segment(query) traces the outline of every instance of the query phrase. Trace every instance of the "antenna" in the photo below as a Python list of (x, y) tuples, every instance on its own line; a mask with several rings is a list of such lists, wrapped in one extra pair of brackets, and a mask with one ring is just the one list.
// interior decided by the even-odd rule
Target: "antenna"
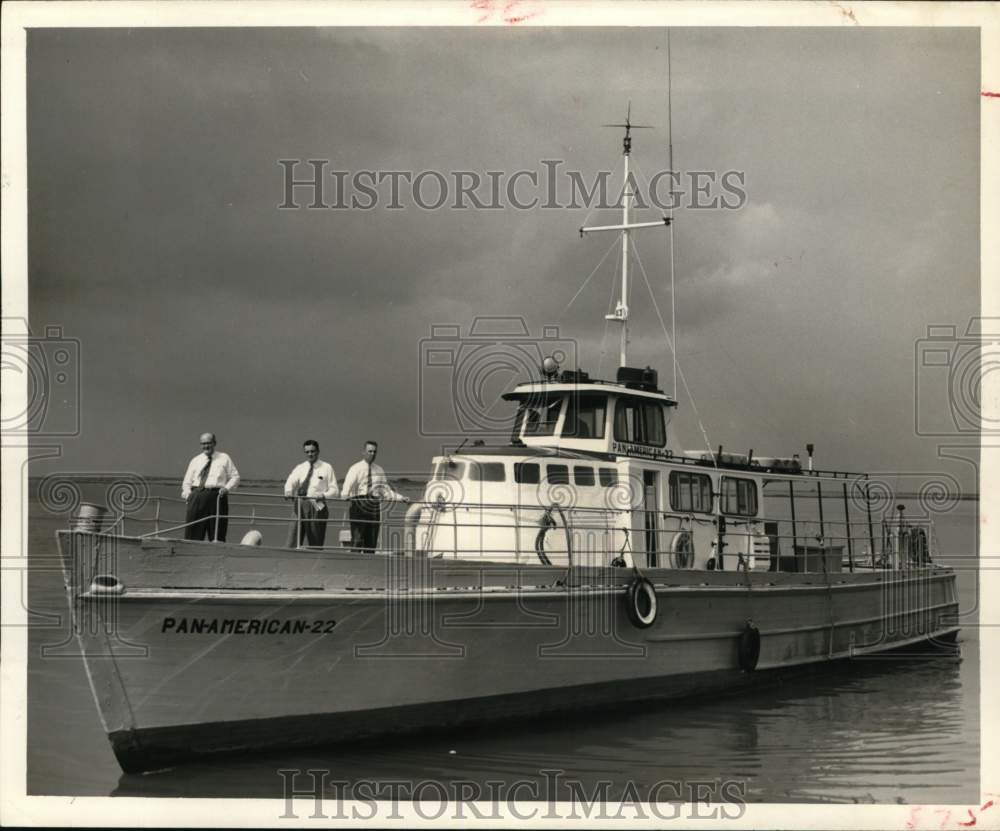
[[(671, 221), (669, 234), (671, 310), (671, 339), (673, 382), (673, 399), (677, 401), (677, 352), (675, 282), (674, 252), (673, 203), (673, 193), (672, 192), (667, 215)], [(669, 174), (672, 181), (674, 176), (674, 165), (672, 135), (672, 73), (671, 50), (671, 29), (667, 27), (667, 79), (668, 95), (667, 99), (668, 107), (668, 164)]]
[(671, 219), (665, 215), (660, 221), (629, 224), (629, 210), (633, 195), (629, 173), (629, 158), (631, 151), (631, 129), (652, 129), (652, 125), (639, 125), (631, 123), (631, 103), (629, 99), (625, 122), (618, 124), (606, 124), (601, 126), (609, 127), (624, 128), (623, 153), (624, 167), (622, 201), (622, 222), (618, 225), (583, 227), (579, 228), (581, 237), (590, 232), (603, 231), (620, 231), (622, 239), (622, 281), (621, 296), (614, 313), (605, 316), (607, 320), (613, 320), (621, 323), (620, 366), (626, 366), (627, 362), (628, 329), (627, 324), (629, 315), (628, 300), (628, 249), (631, 230), (653, 227), (665, 227), (671, 224)]
[(628, 156), (631, 152), (631, 137), (630, 133), (632, 129), (653, 129), (652, 125), (639, 125), (631, 124), (630, 118), (631, 102), (629, 98), (627, 107), (626, 122), (622, 123), (605, 124), (601, 126), (607, 127), (624, 128), (625, 132), (623, 143), (623, 155)]

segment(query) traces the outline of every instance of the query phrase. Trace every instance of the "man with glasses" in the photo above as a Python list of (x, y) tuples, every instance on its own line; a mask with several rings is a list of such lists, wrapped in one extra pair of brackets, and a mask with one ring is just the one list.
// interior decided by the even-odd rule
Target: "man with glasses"
[(320, 547), (324, 546), (328, 513), (326, 499), (335, 499), (339, 494), (335, 472), (330, 464), (319, 459), (319, 443), (310, 438), (302, 444), (306, 460), (294, 468), (286, 481), (284, 491), (285, 498), (296, 501), (295, 519), (289, 533), (288, 547)]
[(205, 540), (225, 542), (228, 525), (228, 493), (238, 486), (241, 478), (229, 454), (216, 450), (216, 438), (214, 433), (205, 433), (200, 436), (201, 452), (189, 463), (182, 485), (182, 496), (187, 502), (184, 537), (188, 540)]

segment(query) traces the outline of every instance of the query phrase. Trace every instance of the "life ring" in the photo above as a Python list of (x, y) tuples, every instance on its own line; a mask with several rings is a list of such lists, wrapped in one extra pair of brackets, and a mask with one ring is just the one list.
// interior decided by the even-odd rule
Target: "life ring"
[(647, 579), (637, 576), (628, 585), (626, 593), (626, 610), (631, 623), (638, 628), (648, 628), (654, 624), (657, 614), (657, 600), (654, 588)]
[(754, 671), (758, 663), (760, 652), (760, 633), (753, 621), (748, 620), (739, 637), (738, 644), (738, 663), (741, 670), (748, 673)]
[(673, 538), (670, 545), (670, 549), (671, 567), (678, 569), (688, 569), (692, 567), (694, 563), (694, 547), (693, 538), (691, 532), (684, 530), (676, 533)]

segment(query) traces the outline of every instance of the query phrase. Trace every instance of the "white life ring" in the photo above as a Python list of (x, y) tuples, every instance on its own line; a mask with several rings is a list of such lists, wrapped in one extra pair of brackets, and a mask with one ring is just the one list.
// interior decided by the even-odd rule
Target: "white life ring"
[(648, 580), (640, 576), (636, 576), (627, 586), (626, 595), (626, 612), (632, 624), (638, 628), (648, 628), (655, 622), (657, 614), (657, 600), (654, 588)]
[(670, 562), (672, 568), (681, 569), (689, 569), (693, 567), (695, 556), (693, 536), (690, 531), (683, 530), (676, 533), (670, 543)]

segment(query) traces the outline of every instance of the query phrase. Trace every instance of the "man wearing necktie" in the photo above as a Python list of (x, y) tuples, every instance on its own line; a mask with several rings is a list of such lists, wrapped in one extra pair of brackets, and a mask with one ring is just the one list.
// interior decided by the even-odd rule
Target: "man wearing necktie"
[(216, 450), (216, 438), (213, 432), (200, 435), (201, 452), (189, 463), (182, 485), (182, 497), (186, 500), (185, 539), (219, 541), (225, 543), (228, 525), (228, 493), (239, 485), (239, 474), (231, 458), (226, 453)]
[(373, 440), (365, 443), (365, 457), (349, 469), (344, 481), (343, 496), (349, 500), (349, 513), (351, 528), (351, 545), (354, 550), (366, 553), (373, 553), (377, 547), (381, 517), (381, 504), (385, 501), (410, 502), (408, 498), (394, 491), (389, 484), (383, 468), (375, 462), (378, 446)]
[(294, 468), (285, 483), (284, 492), (285, 498), (296, 500), (296, 514), (289, 534), (288, 547), (320, 547), (324, 545), (328, 514), (327, 499), (336, 499), (339, 493), (335, 473), (331, 465), (319, 459), (319, 444), (310, 438), (303, 443), (303, 451), (307, 460)]

